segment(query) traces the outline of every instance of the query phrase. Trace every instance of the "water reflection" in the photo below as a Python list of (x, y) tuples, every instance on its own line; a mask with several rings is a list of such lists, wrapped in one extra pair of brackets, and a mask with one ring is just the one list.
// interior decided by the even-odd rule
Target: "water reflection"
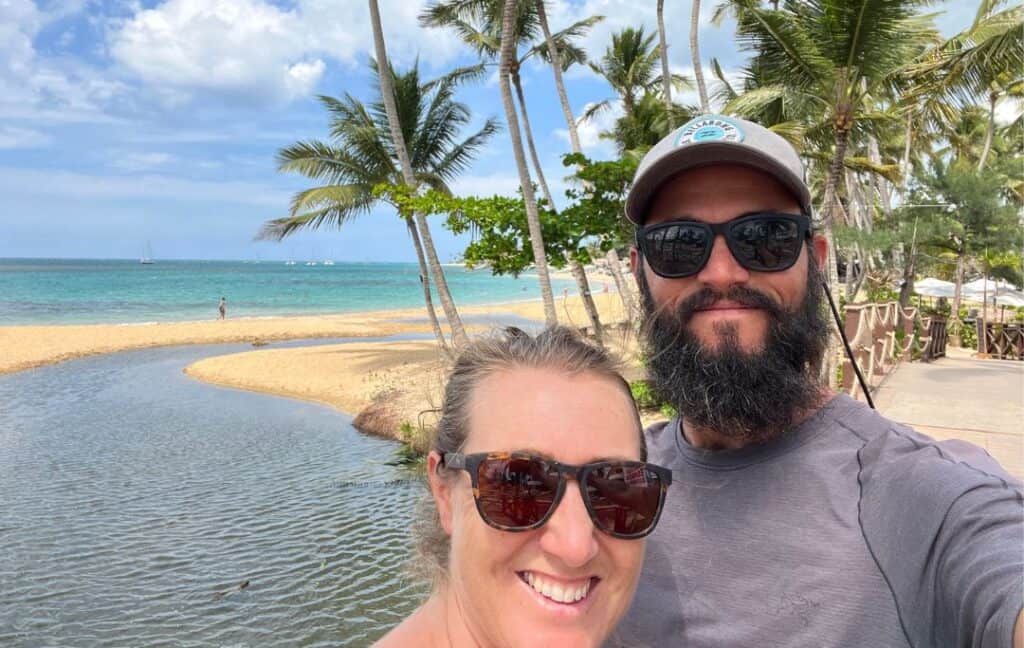
[(403, 563), (409, 552), (408, 524), (422, 486), (401, 469), (388, 465), (394, 444), (357, 434), (347, 417), (325, 407), (201, 384), (181, 374), (182, 367), (200, 358), (249, 348), (239, 345), (148, 350), (79, 360), (0, 378), (0, 629), (0, 646), (125, 646), (163, 645), (304, 646), (365, 645), (410, 613), (422, 590), (403, 575)]

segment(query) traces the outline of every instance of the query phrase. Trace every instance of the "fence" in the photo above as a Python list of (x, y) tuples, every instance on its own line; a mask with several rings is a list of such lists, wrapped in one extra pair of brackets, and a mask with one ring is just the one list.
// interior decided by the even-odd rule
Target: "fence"
[(1018, 324), (1007, 324), (990, 322), (983, 325), (980, 320), (976, 323), (978, 335), (978, 350), (986, 353), (991, 357), (1005, 359), (1024, 360), (1024, 325)]
[[(882, 303), (852, 304), (845, 307), (844, 329), (855, 358), (871, 391), (879, 384), (884, 377), (902, 361), (911, 359), (914, 352), (921, 353), (921, 359), (926, 361), (945, 355), (946, 333), (946, 321), (938, 318), (920, 318), (918, 309), (913, 307), (902, 309), (897, 302)], [(842, 388), (855, 397), (861, 390), (848, 357), (844, 362)], [(914, 336), (915, 322), (920, 324), (921, 335)], [(902, 337), (896, 333), (899, 329), (903, 332)]]

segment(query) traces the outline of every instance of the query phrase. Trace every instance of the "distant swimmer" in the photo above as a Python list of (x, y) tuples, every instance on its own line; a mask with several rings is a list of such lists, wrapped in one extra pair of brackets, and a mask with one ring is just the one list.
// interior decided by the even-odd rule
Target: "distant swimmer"
[(224, 320), (226, 316), (226, 298), (222, 296), (220, 299), (219, 306), (218, 308), (221, 320)]

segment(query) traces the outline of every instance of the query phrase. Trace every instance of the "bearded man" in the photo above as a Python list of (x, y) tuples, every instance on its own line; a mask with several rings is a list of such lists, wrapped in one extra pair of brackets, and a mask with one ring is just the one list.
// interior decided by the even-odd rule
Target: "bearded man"
[(674, 483), (657, 530), (650, 538), (637, 598), (612, 645), (711, 647), (791, 646), (840, 647), (1024, 646), (1024, 489), (982, 450), (960, 441), (939, 442), (883, 417), (848, 396), (831, 392), (818, 382), (829, 330), (822, 304), (822, 267), (828, 250), (824, 237), (813, 232), (809, 193), (799, 155), (786, 141), (758, 124), (709, 114), (691, 121), (658, 143), (641, 162), (625, 210), (638, 229), (630, 260), (644, 298), (646, 358), (654, 387), (680, 414), (646, 431), (650, 461), (674, 469)]

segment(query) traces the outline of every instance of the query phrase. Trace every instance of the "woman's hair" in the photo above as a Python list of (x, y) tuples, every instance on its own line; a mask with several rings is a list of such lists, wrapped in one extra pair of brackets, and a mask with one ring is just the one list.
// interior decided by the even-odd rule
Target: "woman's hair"
[[(515, 327), (506, 328), (496, 334), (476, 339), (460, 353), (449, 376), (445, 391), (440, 419), (429, 449), (441, 454), (461, 451), (466, 444), (469, 427), (470, 404), (476, 388), (486, 377), (501, 371), (517, 368), (542, 368), (559, 370), (569, 374), (591, 373), (608, 379), (620, 386), (628, 403), (633, 404), (637, 425), (641, 460), (646, 461), (646, 448), (639, 418), (629, 386), (620, 373), (620, 362), (606, 350), (584, 341), (574, 330), (562, 326), (548, 327), (534, 337)], [(445, 581), (447, 576), (450, 541), (440, 522), (438, 510), (429, 491), (420, 503), (412, 530), (418, 550), (413, 567), (417, 574), (437, 584)], [(438, 478), (452, 480), (454, 472), (438, 466)]]

